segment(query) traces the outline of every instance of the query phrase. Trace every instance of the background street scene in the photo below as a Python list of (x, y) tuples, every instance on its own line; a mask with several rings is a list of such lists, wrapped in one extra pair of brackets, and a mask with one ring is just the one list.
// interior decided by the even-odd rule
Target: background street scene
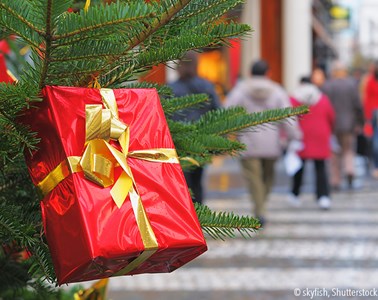
[[(378, 299), (378, 0), (169, 0), (120, 1), (115, 0), (0, 0), (0, 244), (0, 300), (250, 300), (335, 299)], [(165, 270), (186, 260), (182, 255), (164, 254), (181, 247), (189, 250), (202, 236), (191, 207), (192, 201), (207, 205), (213, 212), (230, 212), (242, 216), (255, 216), (263, 226), (246, 239), (239, 235), (222, 241), (206, 236), (208, 251), (170, 274), (162, 273), (112, 277), (106, 291), (87, 280), (112, 276), (118, 268), (128, 275), (143, 258), (149, 261), (137, 271)], [(158, 258), (141, 256), (125, 266), (127, 255), (142, 246), (169, 250)], [(211, 219), (214, 231), (223, 232), (236, 224), (227, 216), (222, 221)], [(177, 173), (180, 162), (184, 173)], [(192, 191), (191, 200), (185, 185)]]
[[(169, 299), (187, 300), (192, 299), (255, 299), (259, 300), (282, 299), (332, 299), (344, 299), (348, 291), (374, 292), (373, 288), (378, 288), (377, 281), (378, 252), (377, 247), (378, 233), (376, 229), (378, 217), (378, 190), (373, 180), (365, 174), (363, 160), (359, 157), (356, 162), (359, 176), (356, 181), (354, 190), (342, 190), (332, 195), (332, 208), (328, 211), (322, 211), (317, 207), (312, 191), (311, 167), (307, 169), (301, 207), (294, 208), (289, 205), (286, 198), (288, 189), (289, 178), (285, 175), (282, 163), (277, 164), (277, 178), (275, 187), (268, 206), (268, 222), (265, 228), (256, 233), (251, 239), (236, 238), (225, 241), (215, 241), (208, 237), (209, 251), (192, 262), (170, 274), (139, 275), (131, 277), (112, 278), (109, 283), (109, 298), (115, 300), (128, 299), (139, 300), (152, 298), (156, 300)], [(239, 214), (250, 214), (252, 206), (240, 175), (237, 159), (217, 159), (206, 171), (206, 204), (217, 211), (233, 211)], [(352, 296), (347, 299), (361, 299), (361, 296)], [(365, 296), (362, 299), (377, 298)]]

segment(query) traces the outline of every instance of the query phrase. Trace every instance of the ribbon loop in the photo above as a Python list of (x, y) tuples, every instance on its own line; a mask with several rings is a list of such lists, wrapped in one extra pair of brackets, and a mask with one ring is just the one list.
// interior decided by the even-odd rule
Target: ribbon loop
[(102, 88), (100, 90), (101, 97), (102, 95), (102, 100), (104, 104), (105, 107), (111, 111), (112, 115), (115, 119), (118, 119), (119, 117), (118, 112), (118, 108), (116, 100), (114, 93), (112, 89)]
[(124, 134), (127, 129), (127, 126), (118, 119), (114, 118), (111, 118), (110, 134), (110, 138), (114, 139), (115, 140), (119, 140), (119, 139), (123, 133)]
[(102, 106), (100, 105), (87, 105), (85, 106), (86, 118), (86, 141), (92, 140), (98, 138), (100, 135), (102, 124)]
[(99, 185), (99, 186), (106, 187), (113, 185), (114, 181), (114, 167), (117, 162), (113, 157), (112, 154), (106, 146), (105, 141), (101, 139), (96, 139), (88, 142), (84, 152), (79, 163), (83, 171), (86, 178)]

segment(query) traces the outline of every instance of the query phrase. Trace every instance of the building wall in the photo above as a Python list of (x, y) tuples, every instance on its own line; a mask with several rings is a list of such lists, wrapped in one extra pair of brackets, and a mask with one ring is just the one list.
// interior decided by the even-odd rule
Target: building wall
[(269, 62), (270, 68), (270, 76), (272, 80), (281, 83), (283, 82), (282, 74), (283, 60), (282, 49), (283, 51), (283, 37), (282, 33), (283, 17), (282, 13), (284, 4), (282, 0), (263, 0), (261, 3), (261, 37), (260, 41), (261, 45), (261, 58)]
[[(262, 58), (267, 60), (271, 67), (271, 75), (272, 79), (284, 85), (284, 86), (290, 93), (298, 82), (301, 76), (310, 75), (312, 64), (312, 0), (246, 0), (243, 9), (240, 22), (248, 24), (252, 27), (252, 31), (250, 35), (242, 39), (241, 48), (240, 74), (242, 78), (249, 76), (251, 65), (253, 61)], [(175, 78), (174, 70), (170, 68), (167, 71), (167, 79), (170, 81)], [(231, 58), (225, 62), (229, 66), (234, 63)]]
[(260, 0), (246, 0), (243, 8), (241, 20), (242, 23), (245, 23), (251, 26), (253, 31), (250, 36), (243, 39), (242, 42), (242, 47), (241, 51), (242, 55), (241, 62), (241, 74), (243, 78), (249, 76), (251, 63), (261, 57), (260, 43), (261, 27), (260, 21), (261, 17), (260, 10)]
[(312, 0), (247, 0), (244, 7), (241, 21), (250, 25), (253, 30), (251, 37), (242, 42), (242, 72), (243, 76), (248, 76), (250, 66), (251, 62), (259, 58), (266, 59), (271, 66), (271, 76), (273, 80), (283, 84), (286, 89), (290, 91), (295, 87), (300, 77), (311, 73), (312, 55), (312, 43), (311, 18), (312, 14), (311, 10)]
[(283, 50), (282, 54), (283, 58), (283, 83), (285, 87), (290, 93), (298, 84), (300, 77), (310, 74), (312, 66), (312, 10), (312, 0), (283, 0)]
[(378, 19), (377, 15), (378, 9), (378, 2), (375, 0), (365, 0), (360, 3), (359, 29), (359, 41), (358, 41), (361, 52), (364, 57), (375, 60), (378, 59)]

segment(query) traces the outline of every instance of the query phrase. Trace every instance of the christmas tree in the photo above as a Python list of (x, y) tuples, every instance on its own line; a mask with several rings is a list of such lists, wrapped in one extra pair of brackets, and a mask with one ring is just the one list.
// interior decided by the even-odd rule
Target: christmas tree
[[(201, 94), (175, 98), (168, 87), (139, 81), (140, 76), (156, 65), (179, 59), (188, 51), (228, 44), (228, 39), (248, 35), (250, 27), (227, 18), (227, 12), (239, 6), (244, 1), (236, 0), (170, 0), (150, 1), (130, 0), (85, 2), (69, 0), (0, 0), (0, 39), (12, 39), (11, 43), (18, 48), (28, 47), (31, 57), (26, 63), (16, 56), (16, 71), (17, 83), (0, 83), (0, 239), (2, 243), (0, 250), (0, 297), (13, 299), (27, 291), (30, 299), (57, 299), (64, 296), (50, 284), (56, 281), (49, 251), (44, 237), (39, 203), (40, 197), (32, 183), (25, 164), (24, 152), (36, 150), (39, 141), (34, 133), (18, 122), (19, 116), (35, 103), (41, 101), (41, 89), (48, 85), (87, 87), (95, 83), (104, 88), (155, 88), (159, 93), (171, 133), (183, 168), (192, 168), (194, 163), (203, 165), (210, 162), (212, 156), (227, 154), (236, 155), (244, 146), (229, 135), (268, 122), (275, 122), (307, 112), (306, 107), (267, 111), (250, 115), (243, 108), (222, 109), (210, 112), (194, 123), (179, 123), (169, 119), (176, 111), (206, 102), (208, 96)], [(223, 239), (234, 236), (235, 231), (247, 236), (259, 228), (258, 220), (245, 216), (237, 216), (231, 213), (214, 212), (205, 206), (197, 205), (196, 210), (202, 228), (210, 237)]]

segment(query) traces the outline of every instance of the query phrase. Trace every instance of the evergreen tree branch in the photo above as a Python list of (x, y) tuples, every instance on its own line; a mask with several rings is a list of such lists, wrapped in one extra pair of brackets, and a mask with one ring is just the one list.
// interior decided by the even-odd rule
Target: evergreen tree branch
[(152, 89), (150, 88), (156, 89), (161, 98), (164, 99), (168, 97), (172, 97), (172, 89), (169, 87), (165, 85), (161, 85), (156, 83), (152, 83), (144, 81), (140, 81), (142, 82), (134, 82), (125, 84), (125, 83), (115, 86), (111, 86), (111, 88), (119, 87), (126, 88), (133, 88), (148, 89)]
[[(127, 48), (124, 53), (126, 53), (141, 43), (154, 33), (157, 31), (166, 24), (180, 11), (187, 5), (189, 4), (190, 0), (181, 0), (175, 3), (160, 16), (159, 16), (147, 27), (145, 31), (141, 32), (138, 37), (136, 37), (132, 40)], [(115, 61), (113, 60), (114, 61), (110, 61), (107, 63), (111, 63)]]
[(31, 46), (35, 48), (35, 49), (39, 49), (42, 52), (46, 51), (45, 50), (40, 48), (38, 44), (34, 41), (27, 35), (19, 30), (18, 30), (15, 28), (10, 26), (10, 24), (5, 24), (7, 25), (1, 24), (5, 28), (9, 30), (9, 33), (15, 34), (15, 35), (20, 37), (21, 38), (27, 43)]
[[(209, 0), (195, 0), (190, 2), (186, 9), (181, 11), (177, 14), (176, 18), (185, 22), (191, 19), (196, 18), (197, 20), (196, 24), (201, 24), (209, 23), (222, 17), (226, 14), (226, 12), (240, 4), (245, 2), (242, 0), (237, 1), (233, 0), (207, 1)], [(202, 21), (198, 20), (198, 16), (202, 18)]]
[[(155, 20), (150, 23), (151, 24), (146, 24), (146, 29), (141, 31), (140, 33), (131, 39), (127, 47), (123, 53), (119, 55), (114, 56), (106, 62), (106, 65), (110, 65), (116, 63), (117, 63), (118, 59), (124, 55), (128, 55), (128, 52), (140, 44), (166, 24), (181, 10), (191, 1), (189, 0), (180, 0), (174, 4), (170, 7), (164, 11), (161, 15), (155, 17)], [(88, 78), (81, 78), (77, 85), (80, 86), (87, 84)], [(99, 72), (100, 75), (106, 68), (102, 68)], [(164, 7), (163, 3), (159, 4)], [(112, 81), (115, 82), (115, 80)]]
[(48, 73), (48, 69), (50, 61), (51, 48), (52, 38), (52, 1), (54, 0), (47, 0), (46, 11), (46, 19), (45, 46), (45, 55), (42, 64), (42, 70), (39, 85), (40, 90), (45, 85), (45, 81)]
[(28, 248), (33, 255), (29, 258), (32, 264), (30, 268), (29, 267), (29, 272), (33, 277), (44, 278), (52, 283), (56, 281), (56, 277), (48, 247), (43, 241), (40, 241), (33, 246)]
[(135, 59), (120, 59), (105, 73), (100, 76), (100, 83), (105, 87), (119, 81), (126, 80), (133, 74), (144, 71), (156, 65), (181, 58), (183, 54), (188, 51), (215, 45), (214, 41), (220, 41), (224, 43), (226, 38), (242, 35), (250, 30), (249, 26), (242, 24), (232, 24), (215, 24), (199, 26), (191, 26), (176, 35), (171, 37), (167, 36), (160, 39), (156, 37), (150, 41), (148, 47), (139, 49), (135, 55)]
[(163, 100), (161, 103), (165, 113), (168, 117), (174, 113), (187, 108), (191, 107), (196, 106), (207, 101), (208, 101), (208, 95), (204, 94), (194, 94), (190, 95)]
[[(7, 289), (11, 289), (15, 291), (16, 290), (22, 289), (31, 278), (28, 274), (27, 269), (22, 264), (18, 263), (11, 259), (3, 253), (0, 248), (0, 298), (4, 297), (4, 299), (11, 299), (6, 297), (5, 291), (10, 291)], [(9, 297), (13, 297), (15, 295), (9, 295)]]
[(246, 216), (238, 216), (231, 212), (214, 212), (207, 206), (195, 203), (195, 207), (198, 218), (202, 228), (207, 234), (214, 239), (219, 239), (223, 240), (226, 238), (235, 238), (235, 232), (239, 232), (244, 238), (251, 237), (251, 234), (258, 230), (261, 226), (260, 222), (256, 219), (252, 217)]
[(46, 32), (40, 29), (35, 26), (29, 21), (24, 17), (18, 13), (13, 9), (9, 6), (4, 3), (0, 3), (0, 10), (2, 9), (6, 11), (24, 24), (28, 27), (30, 28), (30, 30), (34, 31), (40, 35), (44, 37), (46, 36)]
[(201, 118), (196, 125), (198, 130), (204, 133), (211, 134), (224, 135), (232, 133), (239, 132), (248, 128), (270, 123), (275, 123), (290, 118), (308, 113), (310, 109), (306, 106), (300, 106), (295, 108), (291, 107), (269, 110), (250, 114), (242, 115), (237, 118), (233, 116), (229, 117), (227, 109), (220, 109), (215, 111), (211, 111), (203, 116)]
[[(102, 29), (106, 29), (106, 27), (109, 27), (125, 23), (129, 23), (134, 21), (138, 21), (146, 18), (146, 17), (150, 18), (154, 14), (149, 14), (146, 16), (138, 16), (131, 18), (124, 18), (105, 22), (78, 29), (74, 31), (64, 34), (58, 35), (54, 35), (52, 38), (53, 41), (57, 41), (57, 40), (71, 37), (76, 35), (81, 34), (101, 28)], [(56, 47), (63, 45), (61, 44), (56, 44)]]

